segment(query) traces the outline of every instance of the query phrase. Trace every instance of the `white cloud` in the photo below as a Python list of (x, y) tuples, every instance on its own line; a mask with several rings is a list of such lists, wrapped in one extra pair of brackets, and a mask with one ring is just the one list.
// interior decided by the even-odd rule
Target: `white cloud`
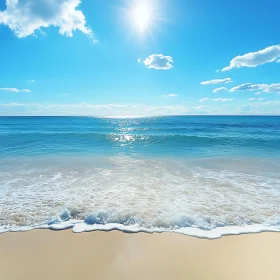
[(141, 63), (142, 61), (141, 57), (140, 59), (139, 57), (137, 60), (138, 63)]
[(264, 102), (260, 102), (260, 100), (250, 104), (244, 105), (241, 106), (240, 109), (241, 112), (253, 114), (270, 115), (279, 115), (280, 113), (280, 100), (272, 100)]
[(202, 105), (200, 106), (193, 107), (195, 108), (193, 109), (200, 110), (204, 108), (204, 106)]
[(256, 52), (252, 52), (242, 55), (240, 55), (234, 58), (230, 61), (230, 65), (222, 69), (221, 71), (228, 71), (234, 68), (249, 67), (257, 67), (257, 66), (276, 61), (280, 56), (280, 45), (274, 45), (258, 51)]
[(36, 81), (32, 79), (33, 80), (28, 80), (28, 82), (33, 83)]
[(268, 85), (269, 84), (256, 84), (246, 83), (237, 86), (230, 89), (229, 92), (244, 91), (252, 91), (256, 90), (259, 92), (255, 93), (258, 94), (262, 93), (260, 92), (259, 91), (262, 91), (268, 93), (280, 93), (280, 83), (276, 83)]
[(256, 98), (250, 98), (247, 100), (252, 101), (256, 100), (254, 99)]
[(269, 93), (273, 92), (276, 93), (280, 93), (280, 83), (273, 83), (275, 84), (267, 85), (267, 86), (264, 91), (264, 92)]
[(230, 78), (225, 78), (223, 79), (215, 79), (207, 81), (204, 81), (200, 83), (201, 85), (216, 84), (223, 84), (232, 82), (232, 79)]
[(215, 99), (211, 99), (214, 101), (224, 102), (228, 102), (234, 100), (234, 98), (217, 98)]
[(237, 86), (230, 89), (229, 92), (243, 91), (248, 90), (250, 91), (255, 90), (263, 90), (265, 89), (267, 85), (265, 84), (258, 84), (244, 83), (246, 84), (242, 84)]
[(92, 36), (92, 32), (90, 28), (86, 27), (86, 20), (84, 14), (79, 10), (77, 9), (82, 0), (6, 0), (6, 10), (0, 12), (0, 23), (7, 25), (15, 34), (19, 39), (34, 34), (36, 30), (41, 31), (41, 28), (47, 28), (53, 26), (59, 28), (59, 33), (70, 37), (73, 37), (73, 31), (78, 30), (87, 35)]
[(217, 88), (213, 90), (213, 93), (217, 93), (221, 91), (227, 91), (227, 88), (225, 87), (219, 87), (221, 88)]
[(258, 103), (265, 106), (277, 106), (277, 107), (280, 111), (280, 100), (272, 100), (268, 101), (262, 103)]
[(234, 100), (234, 98), (217, 98), (213, 99), (207, 98), (203, 98), (197, 101), (200, 101), (198, 102), (211, 101), (224, 102), (228, 102)]
[(0, 91), (16, 92), (20, 92), (20, 90), (16, 88), (0, 88)]
[[(244, 113), (268, 115), (280, 115), (280, 100), (271, 100), (266, 102), (260, 101), (253, 102), (248, 105), (244, 105), (244, 110), (241, 110), (241, 106), (237, 104), (231, 104), (228, 102), (211, 102), (203, 104), (203, 106), (189, 107), (181, 105), (165, 106), (159, 106), (136, 104), (98, 104), (100, 105), (86, 103), (70, 104), (51, 104), (29, 103), (17, 103), (13, 102), (0, 104), (0, 115), (18, 115), (22, 116), (26, 115), (35, 116), (54, 116), (63, 115), (82, 116), (118, 117), (135, 117), (148, 116), (171, 115), (199, 114), (208, 115), (235, 115), (240, 113)], [(247, 106), (248, 111), (245, 111)]]
[(173, 60), (171, 56), (165, 56), (161, 54), (153, 54), (149, 56), (148, 56), (143, 62), (146, 67), (148, 68), (152, 68), (160, 70), (168, 70), (172, 68), (173, 66)]
[(169, 94), (165, 95), (162, 96), (166, 97), (177, 97), (179, 95), (175, 94)]
[(262, 101), (266, 99), (264, 98), (258, 98), (258, 101)]
[[(0, 104), (0, 107), (24, 107), (27, 105), (22, 103), (9, 102), (9, 103)], [(34, 106), (34, 104), (31, 105)]]
[(259, 95), (263, 92), (255, 92), (257, 93), (253, 93), (256, 95)]
[(200, 102), (202, 102), (210, 100), (210, 98), (203, 98), (198, 100)]
[(3, 115), (3, 108), (8, 115), (12, 114), (27, 115), (70, 115), (99, 116), (106, 117), (113, 116), (117, 117), (124, 116), (130, 117), (137, 116), (147, 116), (170, 115), (177, 115), (186, 114), (190, 112), (186, 106), (180, 105), (158, 106), (135, 104), (90, 104), (86, 103), (72, 104), (59, 104), (19, 103), (9, 102), (11, 103), (6, 103), (0, 104), (1, 112)]
[(0, 88), (0, 91), (16, 92), (26, 92), (30, 93), (32, 91), (28, 89), (24, 89), (10, 88)]

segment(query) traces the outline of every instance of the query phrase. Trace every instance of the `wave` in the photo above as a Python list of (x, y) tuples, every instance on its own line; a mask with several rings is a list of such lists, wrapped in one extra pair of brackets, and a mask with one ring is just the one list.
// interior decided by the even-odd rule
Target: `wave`
[(232, 135), (229, 137), (226, 135), (213, 135), (205, 133), (201, 135), (167, 134), (162, 133), (158, 135), (146, 133), (144, 134), (134, 134), (130, 133), (118, 134), (114, 133), (108, 134), (91, 132), (75, 133), (60, 133), (40, 132), (42, 133), (6, 134), (2, 134), (0, 141), (0, 148), (2, 152), (2, 156), (21, 155), (60, 153), (73, 153), (84, 152), (91, 153), (99, 150), (105, 153), (110, 152), (118, 152), (120, 151), (129, 153), (132, 150), (137, 153), (147, 152), (164, 153), (177, 153), (179, 151), (185, 155), (201, 154), (202, 153), (212, 155), (226, 153), (237, 154), (246, 154), (251, 155), (260, 152), (270, 155), (278, 155), (274, 152), (280, 150), (280, 143), (278, 138), (274, 136), (253, 134), (240, 136), (241, 135)]
[(212, 229), (208, 229), (197, 227), (179, 227), (175, 228), (161, 227), (152, 227), (148, 228), (143, 226), (135, 221), (135, 217), (131, 217), (132, 223), (118, 223), (114, 222), (108, 223), (103, 223), (95, 220), (98, 215), (92, 214), (88, 216), (85, 220), (78, 220), (72, 219), (67, 209), (62, 214), (46, 223), (29, 226), (0, 226), (0, 233), (13, 232), (22, 232), (37, 229), (46, 229), (58, 231), (68, 229), (72, 229), (73, 233), (78, 233), (96, 231), (107, 231), (118, 230), (127, 233), (150, 233), (148, 234), (157, 233), (174, 233), (186, 235), (199, 238), (212, 239), (220, 238), (223, 236), (267, 232), (280, 232), (280, 225), (272, 225), (270, 226), (262, 224), (251, 224), (239, 226), (235, 225), (226, 225), (222, 227), (216, 227)]
[[(160, 159), (134, 158), (125, 156), (111, 157), (104, 156), (100, 157), (25, 158), (21, 164), (18, 160), (8, 161), (4, 159), (0, 160), (0, 225), (5, 226), (10, 225), (9, 229), (25, 226), (30, 226), (46, 224), (51, 227), (55, 227), (69, 219), (81, 221), (88, 226), (103, 226), (107, 224), (119, 224), (125, 226), (142, 228), (151, 232), (155, 229), (176, 231), (183, 229), (193, 230), (195, 228), (202, 230), (209, 231), (230, 226), (244, 227), (256, 225), (262, 225), (268, 227), (274, 227), (280, 224), (280, 189), (279, 160), (265, 159), (207, 159), (188, 160), (175, 158)], [(57, 214), (66, 209), (61, 215)]]

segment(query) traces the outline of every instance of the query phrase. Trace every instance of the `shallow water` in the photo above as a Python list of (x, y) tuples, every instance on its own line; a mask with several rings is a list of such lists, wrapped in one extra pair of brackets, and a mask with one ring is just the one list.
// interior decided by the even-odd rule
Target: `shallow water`
[(280, 117), (170, 117), (127, 119), (108, 119), (69, 117), (6, 117), (0, 119), (0, 231), (15, 230), (25, 230), (37, 227), (60, 229), (72, 227), (75, 232), (100, 229), (107, 230), (115, 228), (126, 231), (174, 231), (198, 236), (215, 237), (225, 234), (266, 230), (278, 231), (280, 227)]

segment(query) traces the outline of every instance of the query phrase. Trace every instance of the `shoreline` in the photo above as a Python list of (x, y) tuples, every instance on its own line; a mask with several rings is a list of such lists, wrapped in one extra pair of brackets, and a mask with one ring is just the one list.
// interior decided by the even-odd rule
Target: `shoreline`
[(278, 259), (280, 254), (280, 235), (276, 233), (243, 234), (235, 236), (225, 236), (219, 239), (210, 240), (173, 233), (155, 233), (151, 234), (141, 233), (129, 234), (114, 230), (107, 232), (99, 231), (76, 234), (72, 233), (71, 229), (61, 231), (37, 230), (22, 232), (7, 232), (0, 235), (0, 264), (1, 278), (7, 280), (26, 279), (30, 280), (41, 279), (137, 279), (213, 279), (217, 280), (280, 279), (279, 263)]
[(209, 230), (199, 228), (191, 227), (184, 227), (176, 229), (172, 229), (158, 228), (147, 229), (143, 227), (139, 227), (134, 225), (127, 225), (115, 223), (99, 224), (94, 224), (92, 225), (84, 223), (82, 220), (71, 220), (63, 221), (56, 223), (28, 226), (11, 227), (5, 226), (0, 226), (0, 235), (5, 233), (12, 232), (26, 232), (36, 230), (41, 230), (62, 231), (69, 230), (75, 233), (98, 232), (102, 232), (119, 231), (124, 233), (133, 234), (141, 233), (152, 234), (168, 233), (181, 235), (203, 239), (208, 239), (210, 240), (219, 239), (226, 236), (234, 236), (246, 234), (269, 233), (275, 233), (280, 232), (280, 228), (271, 226), (265, 226), (261, 224), (257, 224), (242, 226), (227, 226), (219, 227)]

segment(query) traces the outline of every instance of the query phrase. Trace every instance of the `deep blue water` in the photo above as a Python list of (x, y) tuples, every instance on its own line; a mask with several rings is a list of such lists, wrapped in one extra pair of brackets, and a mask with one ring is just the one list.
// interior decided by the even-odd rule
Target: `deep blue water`
[(0, 149), (1, 157), (54, 154), (69, 155), (74, 154), (93, 155), (100, 154), (115, 155), (119, 154), (149, 156), (217, 157), (245, 156), (256, 157), (280, 157), (280, 117), (238, 116), (175, 116), (173, 117), (164, 117), (120, 119), (79, 117), (0, 117)]

